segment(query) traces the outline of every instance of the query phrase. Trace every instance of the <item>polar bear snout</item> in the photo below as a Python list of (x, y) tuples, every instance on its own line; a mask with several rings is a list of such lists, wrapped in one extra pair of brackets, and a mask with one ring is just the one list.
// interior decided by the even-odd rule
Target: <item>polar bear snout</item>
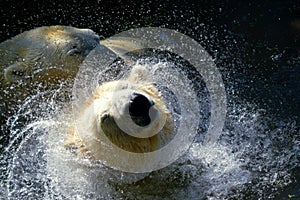
[(134, 123), (138, 125), (143, 127), (148, 125), (152, 122), (151, 121), (149, 114), (150, 108), (155, 104), (153, 100), (148, 98), (142, 94), (137, 93), (133, 93), (130, 98), (129, 105), (129, 113)]

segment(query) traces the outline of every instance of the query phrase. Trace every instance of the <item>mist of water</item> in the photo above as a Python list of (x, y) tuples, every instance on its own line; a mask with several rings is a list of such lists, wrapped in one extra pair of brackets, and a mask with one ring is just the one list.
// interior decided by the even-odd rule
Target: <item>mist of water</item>
[[(78, 158), (63, 146), (66, 130), (73, 116), (70, 104), (58, 102), (54, 98), (56, 93), (60, 93), (60, 89), (47, 92), (53, 94), (46, 97), (42, 94), (27, 99), (22, 105), (17, 113), (9, 119), (9, 126), (11, 133), (10, 139), (0, 157), (1, 162), (0, 175), (0, 193), (2, 197), (6, 196), (11, 199), (34, 198), (44, 198), (48, 199), (63, 198), (91, 199), (98, 198), (127, 198), (134, 197), (139, 199), (168, 198), (180, 199), (189, 198), (206, 198), (210, 199), (225, 198), (241, 198), (245, 197), (262, 198), (274, 197), (277, 190), (289, 184), (292, 180), (290, 172), (299, 165), (300, 145), (300, 133), (296, 124), (291, 118), (284, 121), (276, 119), (264, 110), (254, 105), (240, 101), (236, 98), (229, 102), (226, 122), (218, 142), (211, 144), (203, 144), (209, 120), (209, 110), (206, 106), (209, 102), (209, 95), (205, 89), (197, 94), (201, 109), (202, 120), (199, 126), (199, 132), (188, 152), (174, 163), (167, 167), (142, 176), (129, 174), (115, 171), (103, 165), (94, 163), (88, 160)], [(162, 86), (158, 86), (167, 101), (169, 108), (173, 114), (173, 119), (177, 119), (181, 112), (176, 103), (176, 99), (172, 93)], [(153, 75), (155, 81), (155, 70), (165, 67), (176, 67), (176, 65), (165, 61), (155, 64)], [(30, 106), (35, 101), (41, 102), (39, 107), (33, 110)], [(26, 116), (32, 120), (24, 121), (22, 116)], [(88, 91), (92, 89), (90, 85), (85, 85)], [(143, 60), (152, 66), (151, 61)], [(189, 116), (180, 116), (184, 118), (189, 118)]]

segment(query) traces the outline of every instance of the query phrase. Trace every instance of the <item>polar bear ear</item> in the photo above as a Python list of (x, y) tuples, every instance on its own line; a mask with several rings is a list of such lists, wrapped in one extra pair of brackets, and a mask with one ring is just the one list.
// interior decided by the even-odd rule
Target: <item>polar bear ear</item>
[(4, 70), (4, 77), (7, 82), (14, 82), (19, 81), (25, 78), (26, 74), (27, 65), (25, 63), (21, 62), (18, 62), (11, 65), (5, 69)]
[(139, 65), (134, 65), (127, 79), (129, 81), (135, 83), (147, 83), (151, 82), (151, 79), (149, 75), (149, 71), (147, 70), (145, 66)]

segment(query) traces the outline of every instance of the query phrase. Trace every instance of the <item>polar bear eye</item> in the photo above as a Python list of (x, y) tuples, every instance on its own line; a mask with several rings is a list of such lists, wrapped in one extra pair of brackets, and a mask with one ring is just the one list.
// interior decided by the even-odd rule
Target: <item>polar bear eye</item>
[(67, 53), (67, 55), (72, 56), (72, 55), (81, 54), (80, 46), (78, 44), (74, 43), (72, 44), (71, 44)]
[(109, 114), (104, 114), (101, 118), (101, 124), (104, 124), (108, 122), (111, 117)]
[(149, 110), (154, 104), (154, 102), (150, 99), (149, 99), (145, 96), (141, 94), (135, 93), (133, 93), (130, 98), (129, 105), (129, 113), (132, 119), (137, 125), (142, 126), (146, 126), (150, 124), (151, 120), (149, 116)]

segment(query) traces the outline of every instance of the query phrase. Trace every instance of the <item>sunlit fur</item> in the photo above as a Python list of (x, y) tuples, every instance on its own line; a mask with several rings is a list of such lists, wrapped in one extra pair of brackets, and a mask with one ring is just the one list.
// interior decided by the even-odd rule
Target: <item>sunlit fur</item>
[(0, 44), (0, 76), (1, 82), (8, 83), (18, 81), (55, 81), (70, 77), (74, 77), (77, 71), (77, 67), (81, 64), (86, 55), (99, 44), (99, 36), (89, 29), (82, 29), (66, 26), (46, 26), (30, 30), (22, 33)]

